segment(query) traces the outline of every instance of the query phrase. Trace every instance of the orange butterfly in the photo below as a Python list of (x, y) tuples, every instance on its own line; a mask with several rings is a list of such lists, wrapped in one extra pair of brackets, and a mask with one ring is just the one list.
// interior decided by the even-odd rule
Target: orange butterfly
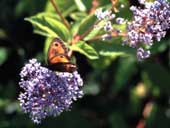
[(68, 72), (72, 73), (73, 72), (77, 69), (76, 65), (70, 62), (70, 57), (68, 55), (69, 49), (65, 46), (63, 41), (62, 40), (58, 38), (54, 38), (51, 43), (48, 50), (48, 67), (52, 70), (54, 70), (64, 72)]

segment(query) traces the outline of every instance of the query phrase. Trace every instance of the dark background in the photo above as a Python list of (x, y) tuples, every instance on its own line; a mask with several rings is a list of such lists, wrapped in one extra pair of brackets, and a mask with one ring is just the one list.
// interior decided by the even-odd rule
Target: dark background
[[(84, 88), (85, 96), (73, 104), (71, 111), (62, 113), (61, 116), (45, 119), (40, 125), (36, 125), (30, 120), (29, 116), (21, 112), (17, 98), (20, 90), (18, 83), (20, 80), (19, 74), (24, 64), (31, 58), (36, 58), (44, 64), (45, 63), (43, 50), (44, 48), (45, 37), (33, 33), (33, 29), (31, 24), (23, 19), (30, 16), (31, 16), (39, 12), (44, 11), (48, 3), (44, 0), (0, 0), (0, 128), (25, 128), (42, 127), (46, 128), (50, 127), (71, 128), (125, 128), (134, 128), (140, 125), (138, 128), (143, 128), (141, 123), (144, 118), (147, 128), (170, 128), (170, 46), (169, 31), (166, 36), (161, 42), (157, 42), (156, 41), (151, 51), (153, 53), (150, 58), (141, 62), (137, 62), (135, 57), (124, 58), (118, 57), (114, 59), (104, 67), (95, 66), (95, 63), (87, 60), (85, 56), (75, 53), (80, 74), (84, 80)], [(133, 0), (128, 4), (139, 5), (138, 2)], [(145, 110), (147, 114), (142, 114)]]

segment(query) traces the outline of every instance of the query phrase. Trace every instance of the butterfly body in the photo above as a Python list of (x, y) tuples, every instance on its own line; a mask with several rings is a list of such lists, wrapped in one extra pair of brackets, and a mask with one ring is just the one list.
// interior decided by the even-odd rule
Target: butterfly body
[(75, 71), (77, 69), (76, 65), (70, 62), (70, 57), (68, 55), (69, 49), (64, 45), (63, 41), (58, 38), (54, 38), (49, 47), (48, 52), (48, 58), (47, 63), (48, 61), (48, 67), (52, 70), (54, 70), (64, 72), (71, 72), (71, 73)]

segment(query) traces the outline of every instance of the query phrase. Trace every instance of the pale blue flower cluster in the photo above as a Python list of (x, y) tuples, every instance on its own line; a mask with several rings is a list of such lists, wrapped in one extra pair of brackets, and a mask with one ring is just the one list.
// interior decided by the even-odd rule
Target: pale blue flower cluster
[[(116, 18), (115, 14), (112, 14), (112, 12), (107, 10), (106, 11), (102, 11), (102, 9), (98, 9), (95, 14), (97, 17), (99, 21), (106, 21), (103, 23), (105, 23), (103, 27), (106, 33), (102, 36), (103, 40), (110, 39), (112, 39), (112, 31), (116, 32), (116, 30), (112, 27), (113, 23), (120, 24), (127, 23), (126, 35), (124, 38), (123, 44), (127, 45), (133, 48), (137, 49), (137, 59), (140, 60), (144, 59), (149, 57), (151, 53), (150, 52), (147, 48), (149, 48), (153, 45), (153, 41), (155, 40), (160, 41), (162, 37), (165, 37), (167, 29), (169, 29), (170, 27), (170, 3), (166, 0), (156, 0), (153, 2), (147, 2), (144, 0), (139, 0), (139, 3), (143, 5), (143, 7), (142, 8), (133, 6), (129, 7), (133, 14), (133, 18), (132, 21), (128, 22), (122, 18), (118, 17)], [(118, 35), (122, 31), (117, 31)], [(102, 26), (98, 26), (96, 27), (100, 27)]]
[(110, 31), (114, 28), (112, 28), (112, 24), (111, 20), (115, 18), (115, 14), (112, 14), (112, 11), (108, 10), (102, 11), (101, 7), (100, 9), (97, 9), (95, 13), (95, 14), (99, 21), (104, 21), (104, 25), (100, 26), (102, 25), (98, 26), (95, 27), (105, 28), (103, 29), (106, 31)]
[(29, 114), (34, 123), (40, 123), (42, 119), (43, 119), (49, 116), (56, 116), (60, 114), (65, 110), (69, 110), (69, 107), (70, 109), (72, 103), (83, 96), (83, 91), (82, 93), (81, 87), (83, 84), (83, 82), (80, 76), (76, 71), (72, 73), (64, 72), (60, 72), (56, 73), (52, 71), (45, 67), (43, 67), (38, 63), (36, 59), (31, 59), (28, 64), (25, 65), (22, 70), (20, 74), (21, 78), (21, 80), (19, 83), (20, 87), (24, 90), (20, 94), (18, 100), (19, 98), (21, 108), (24, 112)]
[(164, 37), (166, 34), (166, 30), (170, 28), (170, 4), (168, 1), (164, 0), (157, 0), (153, 2), (145, 2), (144, 0), (140, 0), (140, 3), (144, 4), (144, 8), (137, 7), (133, 6), (130, 8), (133, 13), (133, 21), (129, 22), (127, 28), (127, 38), (125, 42), (130, 46), (134, 48), (137, 48), (137, 56), (138, 60), (141, 60), (149, 57), (150, 56), (150, 52), (148, 50), (146, 51), (142, 48), (143, 46), (146, 47), (146, 46), (149, 47), (153, 45), (154, 38), (155, 39), (158, 41), (160, 41), (162, 37)]
[(112, 39), (112, 34), (113, 30), (115, 33), (115, 31), (119, 32), (120, 31), (112, 27), (114, 21), (116, 24), (121, 24), (125, 23), (125, 22), (124, 18), (119, 17), (115, 17), (117, 16), (113, 13), (112, 12), (111, 10), (106, 10), (104, 11), (100, 8), (96, 10), (95, 14), (99, 21), (102, 21), (102, 24), (100, 24), (100, 23), (95, 26), (96, 29), (102, 29), (107, 33), (103, 35), (102, 38), (104, 40)]

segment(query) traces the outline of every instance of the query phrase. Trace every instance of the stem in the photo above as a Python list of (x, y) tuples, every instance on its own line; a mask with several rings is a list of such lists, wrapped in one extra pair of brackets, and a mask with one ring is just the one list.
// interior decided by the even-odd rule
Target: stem
[(112, 4), (112, 8), (116, 14), (118, 12), (120, 11), (116, 8), (116, 6), (118, 2), (118, 0), (110, 0)]
[(88, 14), (94, 14), (95, 11), (99, 4), (99, 1), (97, 0), (93, 0), (92, 2), (92, 6), (90, 10), (90, 13)]
[(50, 1), (52, 4), (55, 10), (60, 17), (64, 24), (69, 30), (70, 26), (70, 25), (67, 21), (62, 15), (62, 14), (59, 9), (56, 3), (55, 4), (55, 0), (50, 0)]
[(145, 128), (145, 123), (147, 118), (149, 117), (151, 112), (153, 108), (153, 101), (150, 101), (146, 103), (143, 110), (142, 117), (138, 122), (136, 128)]
[[(127, 34), (124, 32), (121, 33), (113, 32), (111, 34), (112, 37), (125, 37)], [(87, 41), (90, 41), (98, 40), (102, 39), (102, 36), (104, 35), (99, 35), (94, 37), (91, 39)]]
[(96, 36), (89, 40), (87, 41), (92, 41), (101, 40), (102, 39), (102, 35), (97, 35), (99, 36)]
[(136, 128), (145, 128), (145, 121), (146, 120), (143, 119), (139, 120), (138, 124), (137, 124)]

